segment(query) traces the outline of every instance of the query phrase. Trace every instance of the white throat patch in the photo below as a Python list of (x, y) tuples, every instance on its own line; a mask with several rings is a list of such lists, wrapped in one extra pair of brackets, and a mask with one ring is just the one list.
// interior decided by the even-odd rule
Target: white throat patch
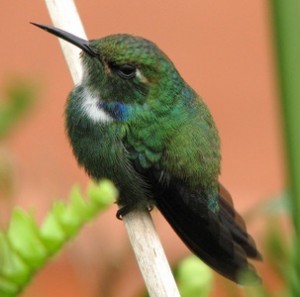
[(101, 103), (101, 99), (97, 97), (93, 96), (93, 94), (86, 88), (84, 88), (84, 90), (82, 94), (82, 107), (81, 105), (82, 110), (93, 122), (98, 123), (96, 122), (105, 123), (111, 122), (114, 120), (113, 119), (106, 111), (102, 109), (99, 103)]

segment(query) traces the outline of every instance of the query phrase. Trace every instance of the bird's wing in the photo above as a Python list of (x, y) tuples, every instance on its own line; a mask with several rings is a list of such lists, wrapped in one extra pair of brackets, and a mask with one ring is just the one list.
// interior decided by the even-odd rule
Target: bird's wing
[[(144, 132), (141, 138), (136, 137), (135, 141), (128, 140), (127, 148), (131, 159), (131, 164), (148, 186), (147, 190), (151, 192), (156, 205), (179, 236), (194, 253), (215, 270), (224, 276), (236, 282), (247, 282), (239, 277), (242, 272), (246, 271), (253, 277), (246, 280), (249, 282), (258, 283), (259, 279), (253, 266), (248, 262), (248, 258), (261, 259), (260, 255), (251, 236), (247, 233), (244, 222), (234, 209), (230, 195), (221, 184), (217, 190), (216, 180), (219, 170), (219, 157), (218, 136), (211, 117), (208, 112), (201, 112), (201, 108), (198, 114), (202, 116), (186, 117), (185, 122), (179, 126), (180, 133), (174, 128), (173, 135), (168, 141), (167, 147), (162, 144), (159, 150), (153, 150), (153, 142), (160, 144), (159, 139), (160, 133), (151, 130), (148, 134), (144, 131), (147, 127), (140, 130)], [(212, 192), (208, 194), (208, 184), (213, 183), (215, 179)], [(154, 125), (148, 125), (151, 129)]]
[[(231, 197), (224, 187), (220, 183), (219, 188), (219, 211), (214, 212), (209, 209), (207, 201), (200, 190), (196, 192), (191, 190), (185, 185), (184, 181), (169, 177), (168, 182), (160, 182), (163, 172), (155, 168), (151, 168), (143, 172), (144, 177), (151, 186), (155, 196), (156, 205), (168, 222), (183, 241), (189, 248), (193, 252), (207, 264), (215, 270), (227, 278), (235, 282), (248, 285), (260, 283), (260, 279), (257, 275), (254, 267), (248, 262), (247, 258), (252, 258), (257, 260), (261, 260), (261, 255), (257, 250), (254, 241), (251, 236), (247, 233), (244, 221), (238, 213), (234, 210)], [(247, 272), (248, 278), (241, 278), (242, 272)]]

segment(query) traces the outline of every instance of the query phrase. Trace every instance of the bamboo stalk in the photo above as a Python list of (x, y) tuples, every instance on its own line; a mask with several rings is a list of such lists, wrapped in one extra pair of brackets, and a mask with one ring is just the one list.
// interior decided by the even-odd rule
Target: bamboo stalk
[[(132, 212), (124, 216), (123, 220), (140, 269), (150, 296), (153, 297), (179, 297), (180, 295), (167, 260), (150, 215), (147, 211), (143, 212)], [(81, 37), (87, 39), (76, 8), (73, 0), (45, 0), (52, 21), (55, 26)], [(79, 83), (82, 75), (82, 71), (79, 59), (80, 49), (60, 39), (59, 40), (72, 77), (75, 84)]]

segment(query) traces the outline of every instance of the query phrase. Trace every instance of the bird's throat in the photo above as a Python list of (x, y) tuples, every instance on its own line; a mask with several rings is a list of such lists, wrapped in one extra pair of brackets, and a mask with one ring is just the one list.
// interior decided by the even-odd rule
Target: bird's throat
[(82, 99), (82, 103), (81, 108), (84, 114), (91, 120), (95, 123), (108, 123), (113, 121), (114, 120), (112, 116), (104, 109), (102, 99), (97, 96), (93, 95), (88, 88), (83, 88), (82, 95), (81, 93)]

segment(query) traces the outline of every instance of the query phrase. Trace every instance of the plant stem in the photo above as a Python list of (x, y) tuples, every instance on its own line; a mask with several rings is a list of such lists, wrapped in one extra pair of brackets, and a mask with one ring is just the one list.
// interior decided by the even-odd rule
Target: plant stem
[(294, 228), (294, 255), (292, 263), (292, 270), (290, 286), (290, 292), (291, 296), (300, 296), (300, 287), (299, 283), (300, 275), (300, 256), (299, 252), (300, 248), (300, 4), (299, 0), (270, 0), (273, 15), (274, 31), (278, 61), (279, 75), (279, 83), (281, 94), (281, 102), (284, 133), (286, 144), (287, 159), (288, 179), (290, 191), (290, 201), (292, 217)]

